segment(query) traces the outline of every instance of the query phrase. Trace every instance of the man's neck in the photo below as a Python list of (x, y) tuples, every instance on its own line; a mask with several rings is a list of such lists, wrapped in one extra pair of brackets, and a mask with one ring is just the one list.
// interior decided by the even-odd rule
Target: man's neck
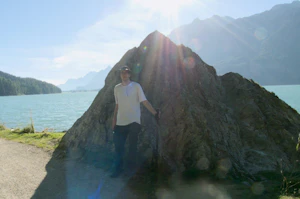
[(130, 84), (131, 81), (129, 80), (124, 80), (126, 81), (122, 81), (122, 85), (124, 86), (128, 86), (126, 85)]

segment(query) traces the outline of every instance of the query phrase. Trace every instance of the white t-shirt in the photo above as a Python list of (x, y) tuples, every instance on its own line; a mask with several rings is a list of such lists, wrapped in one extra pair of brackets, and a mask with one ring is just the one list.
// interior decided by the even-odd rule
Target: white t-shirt
[(117, 121), (116, 125), (124, 126), (134, 122), (141, 123), (140, 118), (141, 114), (140, 107), (140, 102), (144, 101), (147, 99), (146, 98), (142, 89), (142, 88), (139, 83), (134, 82), (130, 82), (127, 86), (123, 86), (121, 83), (115, 86), (114, 91), (114, 93), (116, 104), (118, 104)]

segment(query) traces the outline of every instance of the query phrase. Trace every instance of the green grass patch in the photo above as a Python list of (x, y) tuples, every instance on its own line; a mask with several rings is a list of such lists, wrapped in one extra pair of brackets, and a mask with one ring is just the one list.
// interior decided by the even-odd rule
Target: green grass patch
[(54, 150), (58, 145), (61, 139), (65, 134), (66, 133), (58, 132), (45, 132), (27, 133), (27, 131), (23, 129), (17, 129), (12, 131), (11, 129), (4, 129), (0, 130), (0, 138), (3, 138), (8, 140), (12, 140), (18, 142), (36, 146), (37, 147), (42, 148), (46, 150)]
[(2, 124), (0, 124), (0, 131), (5, 130), (7, 128)]

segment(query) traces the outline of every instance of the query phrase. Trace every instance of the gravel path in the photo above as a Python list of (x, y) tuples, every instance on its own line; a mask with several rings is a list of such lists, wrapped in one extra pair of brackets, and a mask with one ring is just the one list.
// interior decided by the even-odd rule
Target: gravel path
[(47, 198), (70, 198), (74, 199), (79, 198), (99, 198), (103, 199), (110, 198), (120, 198), (121, 194), (125, 198), (140, 198), (129, 189), (127, 188), (128, 181), (129, 179), (125, 176), (115, 179), (109, 178), (108, 173), (92, 165), (89, 165), (69, 160), (58, 160), (52, 157), (52, 154), (34, 146), (19, 143), (2, 139), (0, 139), (0, 199), (8, 199)]
[(30, 198), (38, 187), (41, 182), (45, 177), (47, 173), (45, 167), (51, 158), (51, 154), (48, 153), (36, 147), (15, 142), (6, 140), (0, 139), (0, 198), (7, 199), (8, 198), (12, 199), (19, 198)]

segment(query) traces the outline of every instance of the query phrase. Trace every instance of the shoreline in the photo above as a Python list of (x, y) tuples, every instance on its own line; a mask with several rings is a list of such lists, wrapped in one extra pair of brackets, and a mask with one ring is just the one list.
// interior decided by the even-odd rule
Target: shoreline
[(7, 128), (3, 125), (0, 124), (0, 138), (26, 144), (38, 147), (39, 148), (46, 150), (48, 152), (53, 152), (58, 146), (60, 141), (65, 134), (65, 132), (54, 132), (48, 131), (36, 132), (29, 127), (26, 127), (22, 129), (13, 129)]

